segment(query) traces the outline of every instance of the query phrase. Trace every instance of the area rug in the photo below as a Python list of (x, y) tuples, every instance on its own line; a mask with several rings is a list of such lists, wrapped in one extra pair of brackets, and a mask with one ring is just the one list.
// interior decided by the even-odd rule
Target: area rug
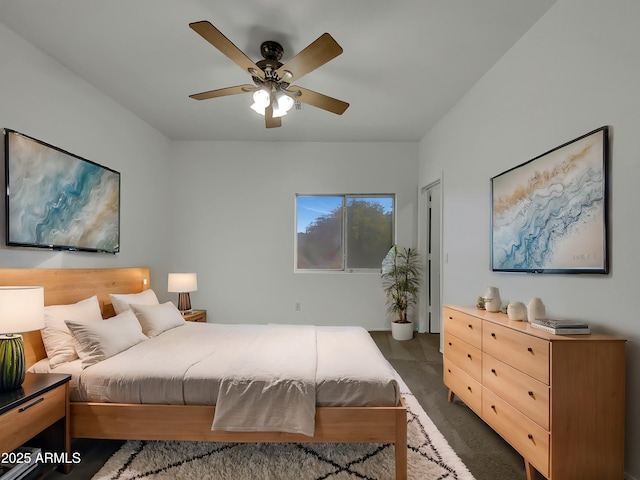
[[(170, 480), (340, 480), (392, 480), (395, 476), (393, 444), (363, 444), (223, 443), (172, 441), (127, 441), (105, 464), (92, 480), (128, 480), (141, 479)], [(474, 480), (471, 474), (452, 449), (403, 382), (400, 388), (407, 407), (408, 435), (408, 478), (412, 480)]]

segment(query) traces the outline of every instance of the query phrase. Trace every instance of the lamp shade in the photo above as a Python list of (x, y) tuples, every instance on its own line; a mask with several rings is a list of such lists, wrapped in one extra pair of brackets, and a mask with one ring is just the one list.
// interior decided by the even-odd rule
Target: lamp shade
[(40, 286), (1, 286), (0, 291), (0, 392), (6, 392), (18, 389), (23, 383), (26, 373), (26, 361), (24, 351), (24, 345), (22, 337), (19, 333), (37, 330), (44, 327), (44, 288)]
[(197, 291), (197, 273), (168, 273), (168, 292), (176, 292), (180, 293), (187, 292)]
[(44, 328), (44, 288), (41, 286), (2, 286), (0, 289), (0, 334), (8, 334), (32, 331)]

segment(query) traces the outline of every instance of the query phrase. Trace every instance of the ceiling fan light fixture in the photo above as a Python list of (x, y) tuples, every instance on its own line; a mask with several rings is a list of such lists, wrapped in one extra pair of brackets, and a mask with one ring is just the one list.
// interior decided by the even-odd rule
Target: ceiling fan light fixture
[(287, 114), (287, 111), (279, 108), (276, 106), (275, 108), (274, 106), (272, 117), (274, 118), (278, 118), (283, 116)]
[(276, 118), (286, 115), (288, 111), (292, 108), (295, 102), (287, 95), (281, 92), (276, 95), (276, 100), (274, 103), (273, 113), (273, 117)]
[(257, 89), (253, 94), (254, 105), (256, 105), (264, 109), (269, 105), (270, 101), (270, 96), (269, 92), (264, 89)]
[(295, 103), (293, 99), (284, 93), (280, 92), (277, 96), (276, 99), (277, 97), (278, 108), (281, 109), (285, 110), (287, 112), (293, 107), (294, 103)]
[(270, 95), (268, 91), (262, 88), (257, 90), (253, 93), (253, 98), (254, 102), (251, 106), (251, 109), (257, 113), (263, 116), (265, 115), (265, 108), (269, 105), (270, 101)]
[(263, 116), (265, 115), (265, 107), (263, 107), (256, 103), (253, 103), (250, 108), (256, 112), (257, 113)]

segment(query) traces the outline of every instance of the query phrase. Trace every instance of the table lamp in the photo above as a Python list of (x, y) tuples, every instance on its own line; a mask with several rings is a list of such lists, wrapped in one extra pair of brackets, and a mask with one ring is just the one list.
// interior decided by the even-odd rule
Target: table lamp
[(183, 314), (191, 312), (190, 292), (197, 291), (197, 273), (168, 273), (168, 292), (176, 292), (179, 294), (178, 301), (178, 310)]
[(19, 333), (42, 329), (44, 325), (44, 288), (40, 286), (0, 286), (0, 392), (6, 392), (19, 389), (24, 380), (26, 372), (26, 361), (24, 351), (24, 345), (22, 337)]

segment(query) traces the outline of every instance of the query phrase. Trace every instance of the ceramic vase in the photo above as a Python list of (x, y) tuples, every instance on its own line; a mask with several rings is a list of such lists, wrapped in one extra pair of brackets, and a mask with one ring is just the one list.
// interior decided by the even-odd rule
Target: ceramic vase
[(485, 294), (485, 307), (486, 311), (491, 312), (499, 312), (501, 309), (501, 301), (498, 287), (487, 287)]
[(530, 321), (537, 318), (540, 319), (546, 319), (546, 310), (544, 305), (540, 298), (534, 297), (530, 301), (527, 307), (527, 320)]
[(507, 314), (510, 320), (520, 321), (524, 320), (526, 316), (527, 310), (526, 306), (521, 302), (515, 302), (508, 305), (507, 310)]

